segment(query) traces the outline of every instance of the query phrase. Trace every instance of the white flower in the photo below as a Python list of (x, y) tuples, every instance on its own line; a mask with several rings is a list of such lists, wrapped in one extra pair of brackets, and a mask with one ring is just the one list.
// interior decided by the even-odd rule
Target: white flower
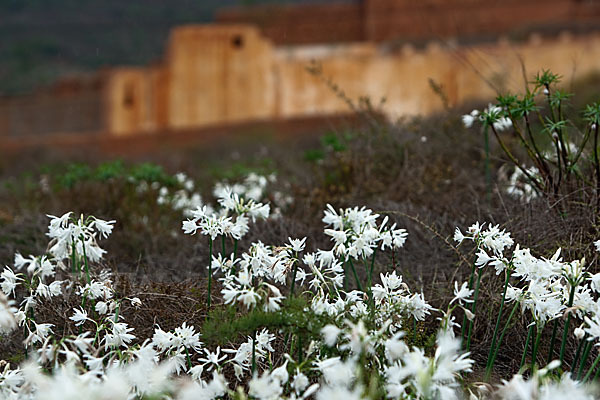
[(290, 242), (290, 246), (294, 252), (301, 252), (303, 251), (305, 247), (306, 237), (302, 238), (304, 239), (294, 239), (288, 238), (289, 242)]
[(113, 327), (112, 332), (106, 335), (104, 340), (105, 342), (105, 348), (107, 349), (110, 347), (119, 347), (127, 345), (136, 337), (128, 332), (130, 332), (134, 329), (129, 327), (126, 323), (113, 323)]
[(206, 353), (206, 358), (201, 358), (197, 359), (202, 363), (203, 368), (208, 367), (208, 371), (212, 370), (215, 367), (219, 367), (220, 362), (227, 358), (227, 355), (220, 356), (221, 349), (219, 345), (214, 353), (210, 352), (208, 349), (204, 349), (205, 355)]
[(74, 313), (69, 319), (73, 321), (74, 321), (76, 326), (80, 326), (83, 325), (88, 318), (87, 313), (83, 308), (77, 309), (74, 308)]
[(251, 289), (242, 290), (238, 295), (238, 300), (248, 308), (255, 306), (260, 298), (260, 295), (255, 292), (253, 288), (249, 288)]
[(473, 294), (474, 290), (468, 289), (468, 282), (464, 282), (461, 286), (459, 290), (458, 286), (458, 282), (454, 281), (454, 296), (455, 296), (450, 302), (451, 305), (454, 301), (458, 301), (460, 303), (465, 302), (469, 303), (473, 302), (473, 300), (468, 298)]
[(98, 301), (95, 306), (95, 310), (100, 314), (106, 314), (108, 310), (108, 305), (106, 302), (102, 301)]
[(592, 283), (591, 287), (592, 287), (594, 291), (599, 292), (600, 292), (600, 273), (599, 273), (592, 275), (589, 279)]
[(289, 378), (289, 374), (287, 370), (287, 368), (288, 360), (286, 360), (283, 365), (282, 365), (275, 369), (271, 372), (271, 376), (280, 382), (281, 386), (287, 383)]
[(475, 261), (475, 265), (480, 268), (485, 267), (483, 266), (487, 265), (490, 261), (495, 260), (487, 254), (483, 249), (480, 249), (478, 253), (477, 254), (477, 260)]
[(280, 381), (271, 376), (267, 371), (260, 377), (255, 377), (250, 381), (248, 394), (260, 400), (274, 400), (279, 399), (283, 391)]
[(328, 324), (330, 325), (327, 325), (321, 329), (321, 334), (323, 335), (324, 341), (327, 346), (331, 347), (335, 346), (338, 337), (341, 332), (339, 328), (334, 325)]
[(0, 276), (2, 278), (2, 282), (0, 284), (2, 291), (7, 295), (14, 295), (14, 291), (18, 284), (18, 282), (23, 279), (18, 276), (8, 267), (6, 267)]
[(29, 336), (25, 339), (24, 343), (26, 347), (30, 344), (43, 343), (53, 331), (52, 331), (51, 327), (55, 325), (47, 323), (37, 324), (34, 320), (33, 322), (35, 329), (30, 332)]
[(94, 218), (94, 224), (96, 228), (100, 233), (103, 238), (107, 238), (112, 232), (113, 228), (113, 224), (117, 221), (113, 220), (109, 221), (105, 221), (100, 219)]
[(456, 227), (453, 240), (459, 243), (458, 244), (462, 243), (462, 242), (466, 237), (462, 234), (461, 230), (457, 227)]
[(466, 114), (462, 116), (462, 121), (466, 128), (470, 128), (473, 126), (474, 122), (478, 120), (479, 116), (479, 111), (477, 110), (473, 110), (470, 114)]
[(296, 373), (293, 378), (291, 386), (295, 390), (296, 394), (300, 394), (309, 384), (309, 382), (308, 377), (298, 370), (297, 369)]
[(137, 297), (134, 297), (130, 299), (130, 302), (133, 307), (139, 308), (142, 304), (141, 300)]
[(13, 306), (14, 302), (12, 300), (8, 300), (4, 294), (0, 292), (0, 333), (7, 333), (11, 331), (17, 327), (17, 319), (15, 315), (17, 311), (16, 307)]
[(197, 225), (197, 224), (195, 220), (191, 220), (187, 219), (189, 220), (184, 220), (182, 223), (182, 230), (183, 230), (185, 234), (195, 234), (198, 229), (201, 227)]
[(355, 366), (353, 361), (349, 360), (345, 362), (341, 361), (340, 357), (334, 357), (317, 362), (317, 366), (322, 373), (325, 380), (329, 385), (336, 386), (350, 386), (348, 385), (355, 380)]

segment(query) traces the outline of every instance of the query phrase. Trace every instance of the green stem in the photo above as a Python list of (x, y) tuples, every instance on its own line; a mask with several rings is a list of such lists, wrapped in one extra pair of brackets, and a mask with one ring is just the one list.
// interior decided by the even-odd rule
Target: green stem
[(484, 139), (485, 163), (485, 170), (486, 188), (487, 198), (488, 202), (491, 202), (492, 188), (491, 170), (490, 163), (490, 155), (489, 132), (489, 126), (484, 125), (483, 129)]
[(363, 261), (365, 265), (365, 269), (367, 273), (367, 288), (366, 286), (368, 300), (368, 304), (371, 314), (372, 315), (375, 310), (374, 309), (375, 305), (374, 303), (374, 299), (372, 293), (372, 273), (373, 261), (372, 259), (371, 266), (370, 268), (367, 264), (366, 259)]
[(294, 263), (292, 275), (291, 290), (291, 296), (295, 295), (294, 294), (295, 283), (297, 271), (297, 264), (295, 261)]
[(375, 248), (372, 255), (370, 268), (369, 273), (369, 282), (372, 283), (372, 280), (374, 268), (374, 264), (377, 251), (377, 248)]
[(532, 334), (533, 328), (534, 325), (531, 325), (528, 330), (528, 332), (524, 348), (520, 364), (519, 369), (520, 370), (521, 370), (525, 363), (525, 362), (527, 351), (529, 344), (530, 339)]
[(234, 252), (233, 250), (234, 256), (234, 261), (237, 257), (238, 243), (238, 239), (234, 240)]
[(545, 190), (538, 181), (538, 180), (533, 177), (519, 162), (506, 146), (506, 145), (501, 139), (497, 131), (492, 125), (492, 130), (496, 138), (504, 152), (508, 156), (511, 161), (527, 178), (541, 193)]
[(587, 341), (587, 343), (585, 346), (583, 354), (578, 368), (577, 375), (576, 379), (579, 380), (580, 378), (588, 358), (590, 352), (593, 345), (592, 341)]
[(115, 314), (114, 321), (115, 323), (118, 322), (119, 313), (120, 309), (120, 303), (118, 302), (116, 307), (115, 310)]
[(547, 360), (547, 364), (551, 362), (554, 354), (554, 350), (556, 338), (558, 327), (558, 323), (559, 319), (558, 318), (554, 320), (554, 321), (551, 339), (550, 346), (550, 351), (549, 349)]
[[(571, 316), (570, 310), (566, 312), (568, 312), (567, 317), (564, 328), (563, 333), (560, 351), (560, 355), (559, 359), (562, 367), (565, 352)], [(576, 288), (575, 284), (571, 289), (570, 295), (567, 307), (568, 309), (572, 307)]]
[(187, 359), (188, 369), (191, 369), (192, 367), (191, 358), (188, 350), (186, 346), (185, 348), (186, 358)]
[(209, 237), (209, 264), (208, 285), (208, 295), (207, 304), (209, 310), (211, 306), (211, 296), (212, 276), (212, 253), (213, 241), (211, 237)]
[(415, 317), (413, 317), (413, 345), (416, 345), (417, 335), (417, 321)]
[(350, 265), (355, 279), (357, 284), (358, 290), (363, 291), (362, 285), (361, 284), (354, 266), (351, 258), (349, 256), (348, 261)]
[[(461, 339), (464, 340), (465, 336), (465, 331), (468, 321), (466, 313), (465, 314), (463, 318), (463, 322), (461, 328)], [(472, 269), (468, 283), (468, 287), (470, 291), (472, 289), (474, 277), (476, 266), (477, 265), (473, 264)]]
[(584, 342), (587, 342), (587, 333), (579, 342), (576, 352), (576, 354), (572, 365), (575, 366), (576, 366), (579, 359)]
[(537, 356), (538, 348), (539, 348), (539, 344), (544, 327), (544, 325), (540, 326), (536, 323), (537, 334), (536, 337), (534, 344), (533, 342), (532, 353), (531, 368), (532, 374), (534, 370), (535, 371)]
[(599, 367), (594, 375), (593, 380), (594, 381), (596, 381), (598, 377), (600, 374), (600, 369)]
[[(478, 297), (482, 273), (481, 272), (482, 269), (480, 267), (477, 271), (477, 281), (475, 289), (473, 305), (471, 311), (475, 316), (476, 310), (476, 308)], [(469, 324), (467, 342), (466, 351), (469, 351), (471, 342), (474, 322), (475, 317), (469, 321)]]
[(254, 330), (252, 340), (252, 354), (251, 369), (253, 376), (256, 370), (256, 353), (255, 349), (256, 341), (256, 330)]
[(596, 358), (594, 362), (583, 379), (583, 383), (585, 383), (589, 378), (591, 374), (596, 367), (600, 361), (600, 353)]
[(573, 158), (569, 170), (570, 172), (578, 161), (580, 157), (583, 152), (584, 148), (588, 141), (591, 134), (591, 128), (588, 127), (585, 132), (584, 137), (580, 146), (579, 147), (577, 152)]
[(88, 259), (86, 254), (85, 243), (82, 236), (82, 239), (81, 237), (83, 252), (85, 269), (87, 282), (89, 285), (91, 282), (89, 268)]
[(72, 264), (72, 273), (75, 274), (76, 274), (77, 270), (76, 260), (75, 243), (76, 242), (72, 242), (71, 262)]
[(516, 301), (510, 313), (507, 321), (497, 342), (496, 347), (494, 350), (492, 358), (489, 363), (489, 364), (486, 368), (485, 381), (488, 381), (491, 375), (492, 370), (500, 347), (505, 334), (514, 315), (519, 305)]
[(505, 302), (506, 294), (509, 281), (512, 270), (507, 268), (506, 272), (506, 276), (503, 290), (502, 299), (496, 322), (492, 339), (492, 343), (489, 351), (487, 360), (486, 369), (489, 365), (495, 349), (496, 345), (496, 340), (498, 331), (500, 324), (504, 306)]
[(298, 341), (298, 363), (302, 363), (303, 354), (302, 343), (302, 338), (300, 334), (297, 335)]

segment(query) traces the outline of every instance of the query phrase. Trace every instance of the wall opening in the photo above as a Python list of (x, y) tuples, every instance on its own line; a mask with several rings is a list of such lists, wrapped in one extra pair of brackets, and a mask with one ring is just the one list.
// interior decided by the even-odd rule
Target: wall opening
[(126, 108), (131, 108), (133, 107), (135, 102), (134, 85), (131, 83), (127, 83), (124, 88), (123, 105)]
[(232, 45), (234, 48), (239, 49), (243, 48), (244, 44), (244, 41), (242, 36), (238, 34), (238, 35), (233, 36), (232, 40), (231, 41)]

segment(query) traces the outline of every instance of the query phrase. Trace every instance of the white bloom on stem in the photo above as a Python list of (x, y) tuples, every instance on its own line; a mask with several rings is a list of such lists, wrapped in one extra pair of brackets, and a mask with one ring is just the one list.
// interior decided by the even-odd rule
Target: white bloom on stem
[(228, 357), (226, 355), (220, 356), (221, 350), (219, 345), (215, 352), (211, 352), (207, 349), (204, 349), (206, 356), (205, 358), (199, 358), (198, 361), (202, 362), (202, 367), (204, 368), (208, 367), (208, 372), (214, 368), (218, 368), (220, 363)]
[(451, 304), (455, 301), (458, 301), (460, 303), (465, 302), (470, 303), (474, 301), (470, 298), (474, 291), (474, 290), (468, 288), (468, 283), (466, 282), (463, 283), (459, 289), (458, 284), (456, 280), (454, 283), (454, 295), (455, 297), (451, 300), (449, 304)]
[(73, 321), (74, 321), (75, 325), (79, 326), (83, 325), (88, 318), (87, 311), (83, 310), (83, 308), (78, 309), (74, 308), (74, 314), (70, 317), (68, 318)]
[(134, 329), (129, 327), (126, 323), (113, 323), (112, 333), (107, 333), (104, 340), (106, 351), (110, 347), (116, 347), (127, 346), (136, 336), (130, 333)]
[(470, 113), (462, 116), (462, 121), (465, 127), (467, 128), (471, 128), (475, 122), (479, 120), (479, 112), (478, 110), (474, 110)]
[(112, 232), (113, 228), (113, 225), (117, 222), (114, 220), (107, 221), (96, 218), (94, 218), (94, 225), (96, 229), (100, 232), (100, 234), (103, 238), (107, 238)]
[(475, 265), (480, 268), (481, 268), (487, 265), (490, 261), (494, 260), (495, 259), (491, 257), (482, 249), (481, 248), (477, 254), (477, 260), (475, 261)]
[(301, 252), (303, 251), (305, 247), (306, 237), (302, 238), (304, 239), (294, 239), (288, 238), (290, 245), (291, 249), (295, 252)]

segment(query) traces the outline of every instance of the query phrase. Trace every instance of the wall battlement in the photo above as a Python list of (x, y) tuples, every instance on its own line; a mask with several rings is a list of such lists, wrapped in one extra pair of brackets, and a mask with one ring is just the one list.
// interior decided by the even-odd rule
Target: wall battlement
[(386, 0), (362, 0), (357, 2), (314, 5), (264, 5), (231, 7), (220, 10), (216, 15), (216, 21), (222, 23), (247, 23), (257, 26), (265, 36), (278, 45), (367, 41), (381, 42), (386, 41), (425, 41), (430, 39), (467, 38), (476, 40), (489, 39), (500, 34), (512, 33), (519, 36), (525, 32), (566, 28), (574, 29), (597, 26), (600, 21), (600, 1), (596, 0)]

